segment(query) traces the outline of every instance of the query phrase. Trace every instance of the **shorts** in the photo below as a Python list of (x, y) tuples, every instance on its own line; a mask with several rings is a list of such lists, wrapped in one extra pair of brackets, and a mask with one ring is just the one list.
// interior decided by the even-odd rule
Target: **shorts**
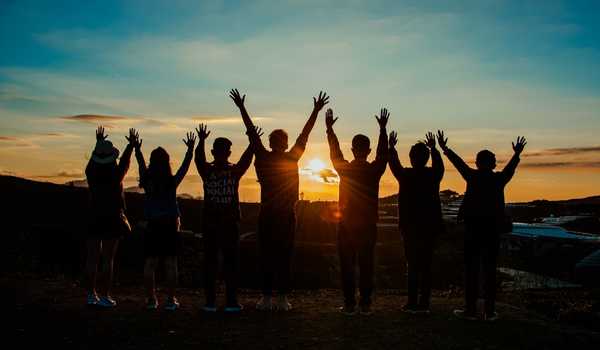
[(152, 219), (148, 221), (148, 225), (144, 235), (144, 253), (145, 257), (156, 257), (177, 256), (180, 254), (182, 246), (182, 238), (179, 231), (180, 221), (178, 217), (166, 217), (162, 218)]
[(88, 231), (88, 239), (107, 240), (119, 239), (131, 233), (131, 228), (127, 218), (123, 212), (119, 214), (109, 215), (95, 215), (90, 219)]

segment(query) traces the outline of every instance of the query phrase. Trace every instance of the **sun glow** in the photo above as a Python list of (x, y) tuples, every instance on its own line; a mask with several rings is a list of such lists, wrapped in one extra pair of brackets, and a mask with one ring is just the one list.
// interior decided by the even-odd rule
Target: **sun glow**
[(321, 171), (326, 168), (326, 164), (321, 160), (317, 158), (313, 158), (309, 163), (308, 162), (307, 169), (315, 173), (319, 173)]

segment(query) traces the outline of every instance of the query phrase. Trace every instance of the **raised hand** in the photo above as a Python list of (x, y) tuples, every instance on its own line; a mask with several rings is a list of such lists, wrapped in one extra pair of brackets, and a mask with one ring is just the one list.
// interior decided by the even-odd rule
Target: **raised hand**
[(326, 112), (326, 119), (325, 117), (326, 126), (328, 130), (332, 128), (334, 124), (338, 119), (337, 116), (335, 119), (333, 116), (333, 112), (331, 108), (328, 108)]
[(438, 130), (437, 133), (437, 140), (441, 148), (445, 151), (448, 149), (447, 144), (448, 139), (444, 137), (444, 132), (440, 130)]
[(262, 137), (264, 134), (263, 129), (258, 126), (254, 126), (254, 129), (255, 131), (258, 136), (258, 137)]
[(126, 140), (128, 141), (130, 145), (137, 149), (141, 147), (143, 140), (139, 139), (139, 134), (136, 129), (130, 127), (129, 132), (129, 136), (125, 136)]
[(233, 101), (238, 108), (240, 108), (244, 107), (245, 97), (246, 97), (245, 93), (242, 97), (237, 89), (231, 89), (230, 92), (229, 96)]
[(193, 149), (194, 146), (196, 141), (196, 135), (192, 132), (188, 132), (186, 135), (186, 139), (184, 139), (182, 140), (184, 144), (189, 148), (187, 149)]
[(432, 149), (435, 148), (436, 144), (436, 142), (434, 134), (432, 132), (428, 132), (425, 137), (425, 143), (428, 147)]
[(108, 136), (107, 133), (105, 136), (105, 130), (103, 126), (98, 126), (97, 130), (96, 131), (96, 139), (97, 141), (101, 141), (105, 140)]
[(397, 144), (397, 132), (393, 131), (389, 133), (389, 147), (394, 149)]
[(519, 138), (518, 136), (515, 144), (513, 141), (512, 146), (513, 149), (515, 154), (520, 155), (524, 149), (527, 143), (525, 137), (519, 136)]
[(382, 108), (380, 112), (380, 116), (375, 115), (375, 117), (381, 129), (384, 129), (386, 126), (390, 115), (387, 109), (386, 108)]
[(202, 124), (199, 124), (198, 128), (195, 129), (198, 136), (199, 142), (202, 142), (206, 140), (210, 134), (210, 131), (207, 130), (207, 126), (208, 125), (200, 123)]
[(314, 110), (316, 111), (320, 111), (327, 103), (328, 105), (329, 96), (327, 96), (327, 94), (321, 91), (319, 94), (318, 98), (313, 97), (314, 105)]

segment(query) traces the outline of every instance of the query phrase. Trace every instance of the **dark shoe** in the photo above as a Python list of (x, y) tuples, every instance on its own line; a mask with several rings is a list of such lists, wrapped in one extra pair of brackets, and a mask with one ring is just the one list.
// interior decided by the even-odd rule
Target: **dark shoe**
[(465, 310), (461, 309), (455, 309), (453, 313), (456, 317), (463, 320), (474, 321), (478, 319), (476, 314), (474, 313), (467, 313)]
[(339, 308), (340, 312), (347, 316), (351, 316), (355, 315), (357, 311), (355, 306), (343, 306)]
[(152, 298), (148, 298), (147, 300), (146, 309), (149, 310), (157, 310), (159, 305), (158, 301), (156, 297)]
[(415, 305), (407, 304), (402, 307), (402, 311), (409, 314), (416, 314), (418, 311), (417, 307)]
[(490, 313), (485, 313), (484, 316), (484, 320), (488, 322), (493, 322), (498, 320), (499, 318), (499, 316), (497, 312), (494, 312)]
[(360, 314), (366, 316), (370, 315), (373, 313), (371, 307), (371, 305), (367, 304), (363, 304), (365, 305), (360, 305), (359, 310)]
[(218, 312), (217, 311), (217, 306), (214, 304), (210, 304), (208, 303), (201, 308), (203, 312), (212, 313)]
[(418, 306), (416, 310), (416, 314), (427, 315), (429, 315), (431, 312), (429, 307), (427, 306)]

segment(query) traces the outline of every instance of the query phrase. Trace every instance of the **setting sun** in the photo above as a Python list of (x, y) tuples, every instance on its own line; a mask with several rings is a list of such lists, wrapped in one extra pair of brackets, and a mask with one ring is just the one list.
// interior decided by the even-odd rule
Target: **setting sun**
[(326, 164), (321, 160), (317, 158), (313, 158), (308, 164), (307, 169), (313, 172), (317, 173), (321, 171), (326, 168)]

